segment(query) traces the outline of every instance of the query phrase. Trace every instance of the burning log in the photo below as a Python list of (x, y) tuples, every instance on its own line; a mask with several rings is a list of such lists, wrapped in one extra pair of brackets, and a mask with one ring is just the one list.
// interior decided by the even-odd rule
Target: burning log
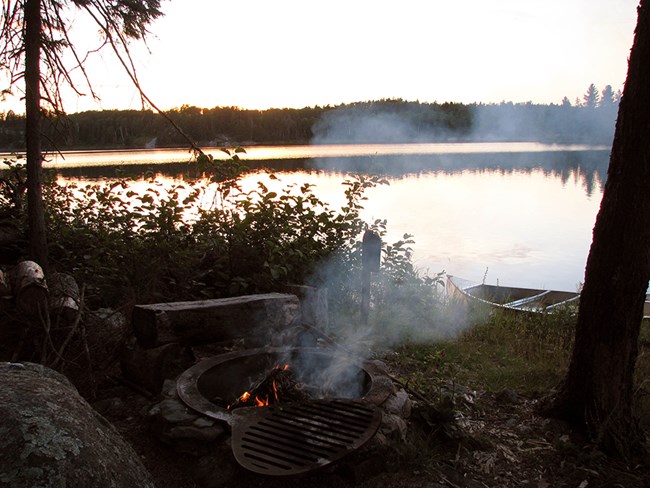
[(312, 397), (305, 385), (297, 380), (289, 365), (280, 366), (276, 365), (270, 370), (264, 373), (260, 379), (253, 384), (249, 390), (245, 392), (228, 407), (229, 410), (244, 406), (265, 406), (285, 402), (293, 402), (306, 401)]

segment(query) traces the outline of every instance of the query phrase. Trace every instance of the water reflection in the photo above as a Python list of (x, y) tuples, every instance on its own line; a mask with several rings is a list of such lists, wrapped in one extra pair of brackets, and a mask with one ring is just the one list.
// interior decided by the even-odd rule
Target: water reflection
[[(267, 170), (283, 172), (302, 172), (307, 171), (338, 172), (350, 174), (381, 174), (397, 178), (411, 178), (419, 174), (428, 173), (454, 174), (465, 171), (497, 171), (506, 174), (516, 171), (533, 171), (542, 170), (547, 176), (560, 179), (565, 184), (571, 179), (580, 178), (584, 183), (584, 187), (588, 196), (601, 190), (606, 178), (609, 152), (602, 150), (592, 150), (544, 152), (501, 152), (474, 154), (383, 155), (369, 156), (276, 159), (247, 161), (250, 169), (260, 171)], [(90, 180), (121, 177), (138, 178), (144, 175), (158, 175), (190, 181), (202, 176), (192, 162), (157, 164), (155, 161), (149, 164), (102, 165), (59, 167), (55, 169), (56, 173), (63, 176)]]
[[(278, 159), (250, 161), (255, 172), (243, 179), (244, 188), (250, 189), (261, 179), (271, 191), (278, 191), (288, 184), (314, 183), (316, 195), (334, 208), (344, 203), (342, 182), (352, 173), (379, 173), (388, 176), (390, 186), (370, 189), (362, 215), (365, 220), (388, 219), (389, 242), (400, 239), (404, 233), (413, 234), (416, 242), (413, 247), (416, 265), (435, 274), (441, 270), (475, 281), (482, 281), (485, 275), (487, 283), (574, 291), (582, 280), (593, 227), (600, 202), (610, 154), (605, 150), (579, 150), (581, 151), (464, 153), (460, 154), (388, 154), (368, 156)], [(146, 173), (164, 186), (180, 181), (207, 183), (205, 175), (199, 174), (191, 163), (59, 168), (59, 181), (100, 181), (118, 178), (141, 178)], [(279, 183), (269, 179), (270, 171), (280, 176)]]

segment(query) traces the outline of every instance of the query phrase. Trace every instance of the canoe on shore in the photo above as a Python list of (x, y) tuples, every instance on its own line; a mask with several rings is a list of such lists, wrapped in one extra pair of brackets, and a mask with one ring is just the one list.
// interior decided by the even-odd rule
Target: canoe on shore
[[(580, 295), (576, 292), (521, 288), (490, 285), (476, 283), (453, 276), (447, 276), (447, 292), (449, 296), (453, 296), (468, 302), (481, 303), (494, 307), (519, 311), (542, 313), (548, 313), (561, 307), (577, 307)], [(650, 319), (650, 295), (648, 295), (645, 302), (643, 315), (645, 319)]]
[(476, 283), (453, 276), (447, 276), (447, 290), (448, 294), (468, 302), (481, 303), (499, 308), (530, 312), (547, 313), (559, 307), (572, 306), (578, 306), (579, 293), (562, 291), (520, 288)]

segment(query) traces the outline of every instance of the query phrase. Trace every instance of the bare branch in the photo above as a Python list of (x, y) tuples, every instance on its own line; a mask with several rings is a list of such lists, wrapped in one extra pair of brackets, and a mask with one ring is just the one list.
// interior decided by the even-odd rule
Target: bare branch
[[(128, 42), (119, 30), (115, 30), (117, 26), (102, 6), (99, 6), (99, 13), (106, 24), (102, 23), (95, 13), (91, 11), (88, 7), (85, 7), (87, 11), (103, 31), (116, 56), (138, 91), (142, 99), (153, 109), (167, 120), (174, 128), (187, 142), (193, 152), (198, 156), (206, 156), (200, 147), (195, 143), (191, 137), (184, 132), (180, 126), (179, 126), (147, 96), (142, 88), (138, 79), (134, 63), (131, 57), (128, 48)], [(123, 56), (115, 40), (116, 36), (120, 45), (125, 51)]]

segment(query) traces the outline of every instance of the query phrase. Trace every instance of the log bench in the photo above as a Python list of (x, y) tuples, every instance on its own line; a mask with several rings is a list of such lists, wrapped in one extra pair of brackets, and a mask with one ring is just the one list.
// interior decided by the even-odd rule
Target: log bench
[(152, 348), (171, 343), (191, 346), (246, 338), (262, 345), (268, 344), (273, 334), (298, 325), (301, 319), (301, 302), (295, 294), (268, 293), (229, 298), (136, 305), (132, 313), (132, 328), (141, 348)]

